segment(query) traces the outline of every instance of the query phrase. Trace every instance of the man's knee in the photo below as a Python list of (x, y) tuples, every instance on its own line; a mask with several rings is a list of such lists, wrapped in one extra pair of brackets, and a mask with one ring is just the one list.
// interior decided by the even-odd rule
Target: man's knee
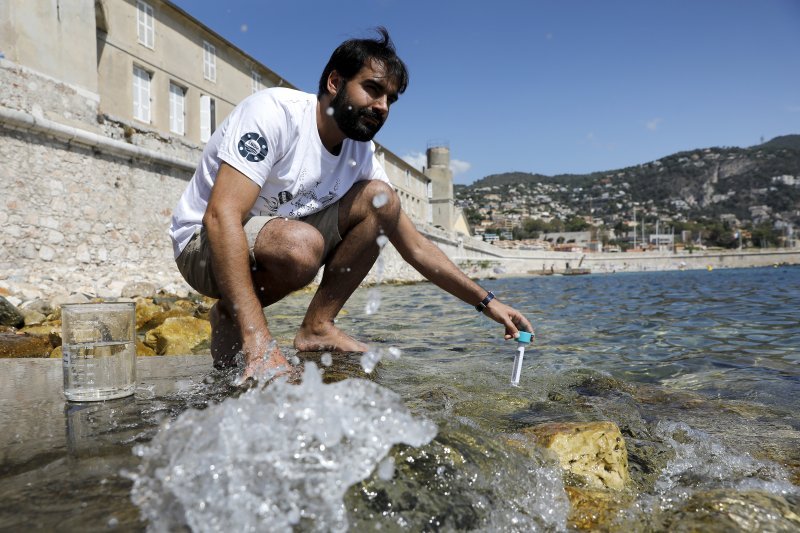
[(297, 221), (277, 220), (269, 224), (278, 223), (267, 233), (259, 236), (254, 249), (254, 253), (258, 270), (268, 272), (272, 278), (281, 280), (288, 283), (295, 288), (299, 288), (311, 282), (319, 269), (323, 260), (324, 240), (319, 231), (307, 224)]
[(385, 182), (377, 180), (369, 180), (365, 186), (364, 191), (366, 199), (369, 203), (368, 208), (371, 208), (381, 224), (386, 229), (392, 229), (397, 222), (401, 207), (400, 200), (396, 192), (390, 185)]

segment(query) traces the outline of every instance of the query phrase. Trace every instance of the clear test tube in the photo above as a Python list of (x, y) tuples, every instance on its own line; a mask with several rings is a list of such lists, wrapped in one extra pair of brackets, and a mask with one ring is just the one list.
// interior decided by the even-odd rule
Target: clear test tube
[(533, 335), (531, 332), (519, 331), (519, 335), (517, 339), (517, 354), (515, 355), (511, 379), (511, 385), (518, 386), (521, 374), (522, 364), (524, 358), (525, 346), (531, 342)]

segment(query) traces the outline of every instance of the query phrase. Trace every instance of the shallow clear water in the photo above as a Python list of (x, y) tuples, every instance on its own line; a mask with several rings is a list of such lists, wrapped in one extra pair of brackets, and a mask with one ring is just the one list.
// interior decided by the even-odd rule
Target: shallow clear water
[[(418, 447), (396, 445), (387, 459), (375, 456), (375, 473), (350, 488), (342, 498), (349, 528), (476, 530), (570, 530), (586, 524), (567, 503), (564, 480), (549, 458), (529, 446), (522, 454), (517, 443), (524, 428), (544, 422), (610, 420), (620, 425), (628, 446), (632, 486), (624, 496), (597, 504), (597, 514), (611, 513), (604, 523), (620, 530), (792, 530), (800, 522), (800, 268), (770, 268), (483, 280), (482, 285), (527, 314), (536, 327), (537, 339), (526, 351), (519, 388), (509, 386), (516, 345), (502, 340), (502, 328), (430, 284), (378, 287), (380, 298), (363, 288), (349, 301), (338, 325), (387, 354), (402, 350), (400, 358), (386, 357), (369, 376), (359, 369), (360, 356), (334, 356), (332, 367), (321, 367), (330, 381), (345, 377), (366, 378), (394, 392), (413, 417), (435, 423), (439, 431), (432, 442)], [(158, 427), (162, 422), (178, 420), (187, 409), (204, 409), (209, 403), (242, 401), (225, 376), (211, 371), (207, 356), (138, 359), (139, 387), (134, 399), (66, 406), (60, 395), (60, 361), (0, 361), (0, 528), (145, 529), (130, 498), (132, 481), (146, 453), (132, 454), (137, 443), (153, 453), (170, 453), (159, 444), (169, 430)], [(271, 328), (287, 349), (311, 295), (299, 293), (269, 312)], [(286, 527), (327, 529), (296, 514)], [(211, 409), (195, 415), (201, 427), (216, 428)], [(293, 439), (292, 429), (276, 430), (275, 442)], [(358, 401), (383, 401), (367, 387)]]

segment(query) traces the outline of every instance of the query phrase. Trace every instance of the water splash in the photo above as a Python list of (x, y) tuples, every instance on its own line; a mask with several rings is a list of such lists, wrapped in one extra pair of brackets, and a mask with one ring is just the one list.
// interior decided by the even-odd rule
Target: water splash
[(364, 353), (361, 358), (360, 361), (362, 367), (366, 373), (371, 373), (382, 359), (395, 360), (399, 359), (402, 355), (402, 351), (395, 347), (390, 347), (387, 349), (379, 348), (376, 350), (370, 350)]
[(364, 311), (366, 315), (370, 315), (374, 314), (379, 310), (381, 301), (381, 294), (378, 286), (382, 281), (384, 273), (385, 261), (382, 253), (380, 253), (390, 239), (384, 235), (380, 235), (375, 239), (379, 247), (379, 254), (375, 266), (375, 274), (376, 286), (370, 289), (367, 294), (367, 300)]
[(324, 352), (321, 357), (321, 364), (326, 367), (330, 367), (331, 366), (333, 361), (331, 352)]
[(132, 499), (154, 530), (234, 531), (289, 530), (296, 526), (315, 531), (344, 531), (349, 526), (343, 496), (348, 487), (368, 477), (396, 443), (418, 446), (428, 443), (436, 434), (436, 426), (430, 421), (413, 418), (395, 393), (367, 380), (350, 379), (324, 386), (319, 369), (308, 361), (302, 383), (294, 387), (281, 380), (265, 388), (254, 388), (235, 399), (231, 398), (201, 411), (191, 409), (163, 427), (149, 444), (135, 447), (133, 452), (142, 459), (137, 472), (128, 474), (133, 480)]
[(692, 428), (687, 423), (660, 421), (656, 428), (656, 434), (674, 449), (675, 456), (667, 465), (656, 483), (656, 488), (661, 494), (688, 493), (696, 489), (706, 489), (724, 487), (742, 490), (760, 490), (783, 495), (800, 493), (797, 487), (790, 482), (788, 472), (775, 463), (757, 460), (746, 454), (738, 454), (728, 449), (709, 434)]
[(375, 196), (372, 201), (373, 206), (377, 209), (383, 206), (388, 203), (389, 199), (388, 195), (384, 193), (380, 193)]
[(380, 291), (376, 288), (372, 288), (368, 290), (367, 296), (367, 300), (364, 311), (366, 315), (371, 315), (376, 313), (380, 309), (381, 295)]

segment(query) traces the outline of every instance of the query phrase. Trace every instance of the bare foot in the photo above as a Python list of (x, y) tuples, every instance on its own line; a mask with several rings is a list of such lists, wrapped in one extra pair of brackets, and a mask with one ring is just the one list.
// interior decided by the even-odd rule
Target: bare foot
[(369, 350), (367, 345), (351, 337), (331, 323), (327, 323), (313, 328), (305, 324), (302, 325), (294, 340), (294, 346), (298, 351), (307, 352), (321, 351), (342, 352), (365, 352)]
[(242, 344), (237, 326), (233, 321), (220, 307), (219, 301), (211, 309), (209, 315), (212, 331), (211, 336), (210, 349), (213, 359), (214, 368), (221, 369), (236, 366), (235, 355), (242, 350)]

